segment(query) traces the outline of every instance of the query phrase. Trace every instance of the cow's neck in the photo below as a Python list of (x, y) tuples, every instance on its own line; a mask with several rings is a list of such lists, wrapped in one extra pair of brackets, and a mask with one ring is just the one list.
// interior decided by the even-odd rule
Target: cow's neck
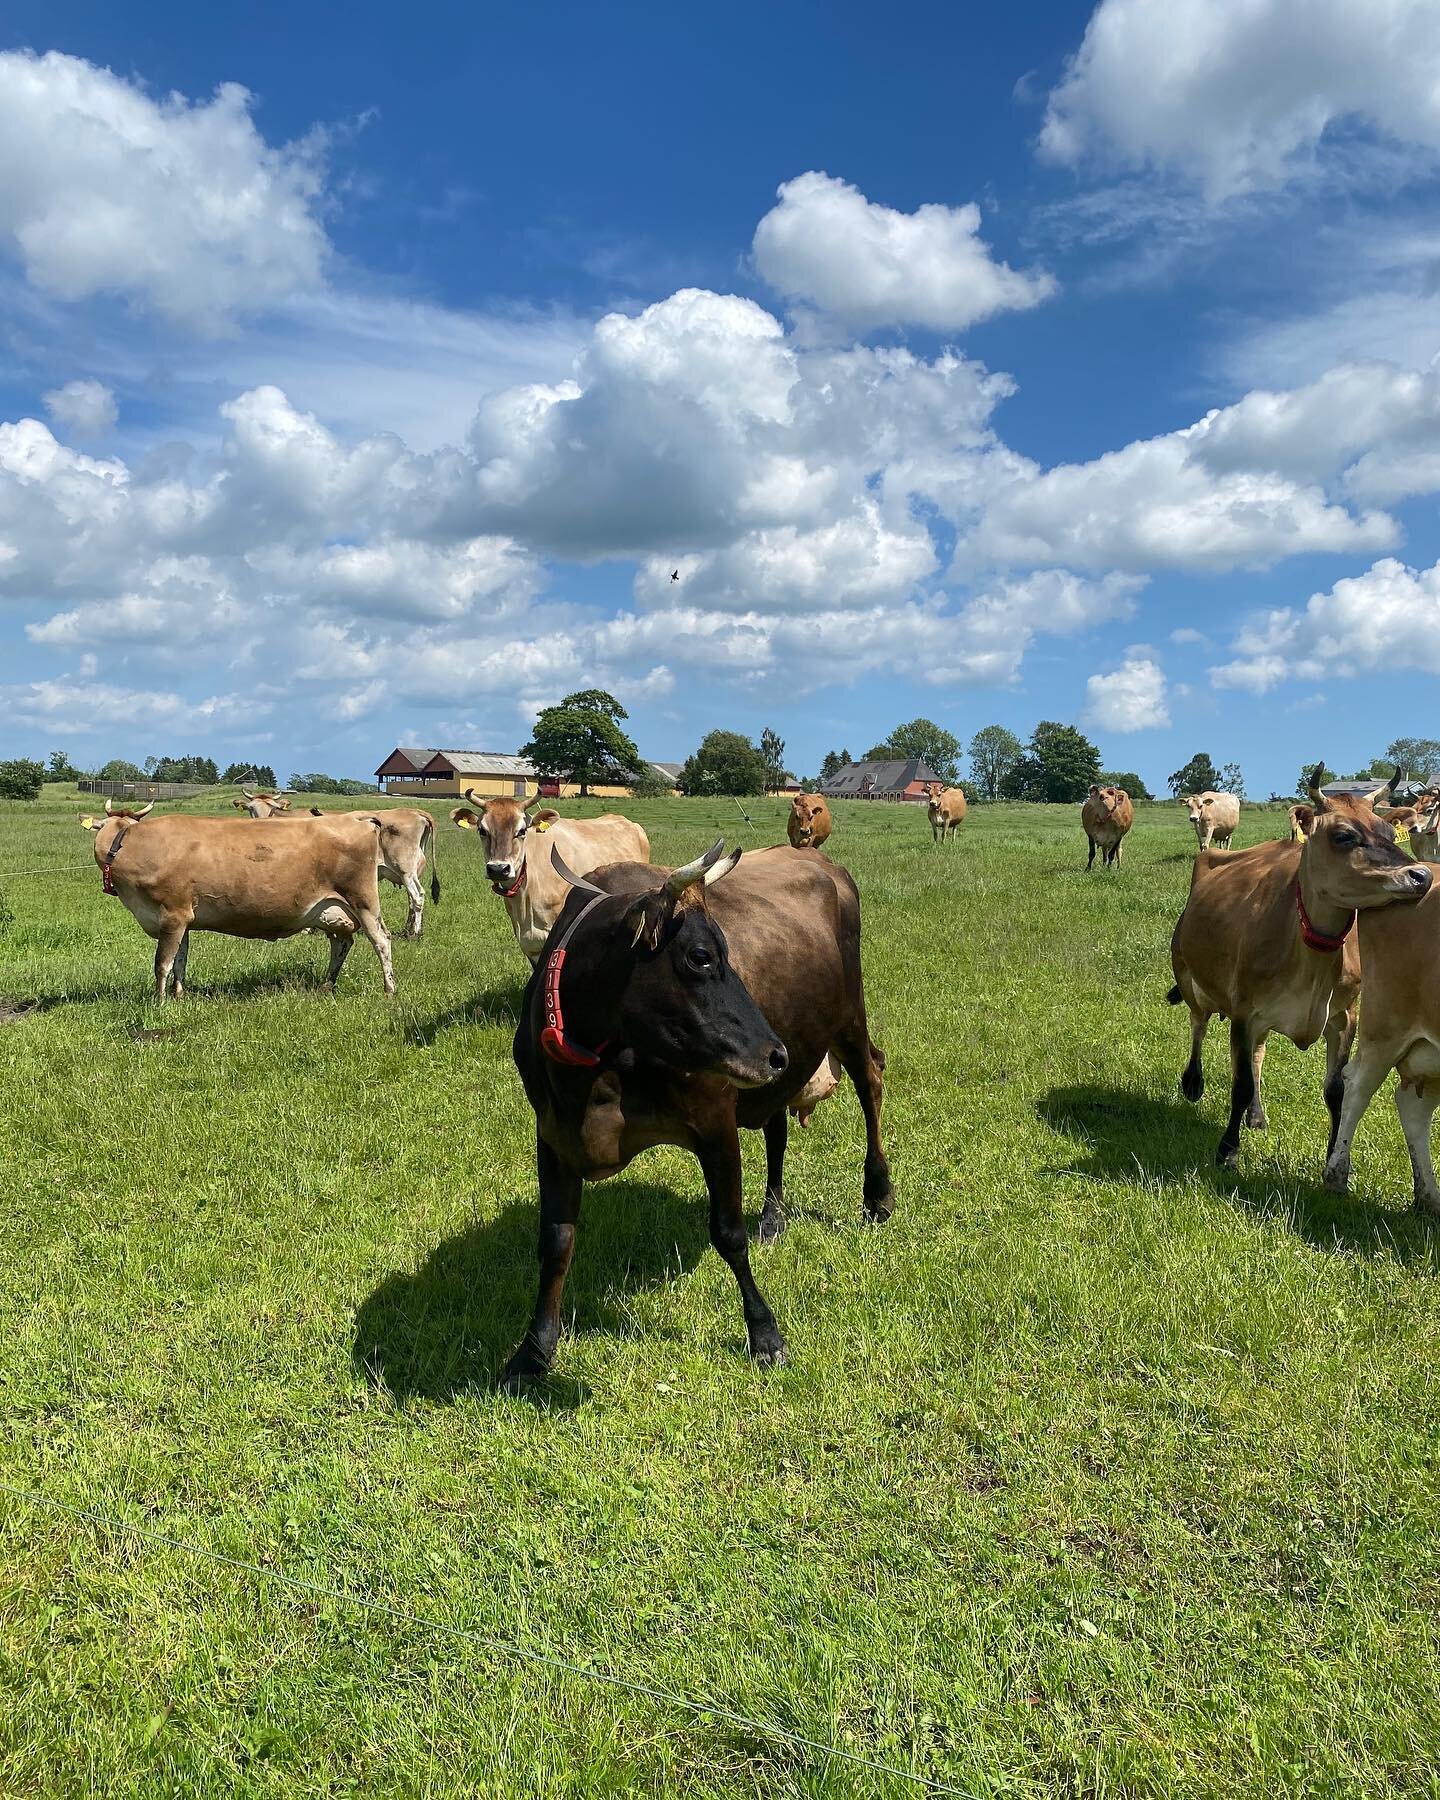
[(1340, 908), (1332, 902), (1318, 898), (1306, 867), (1307, 859), (1302, 853), (1298, 876), (1301, 897), (1310, 922), (1316, 932), (1338, 940), (1344, 937), (1354, 922), (1355, 914), (1349, 910)]

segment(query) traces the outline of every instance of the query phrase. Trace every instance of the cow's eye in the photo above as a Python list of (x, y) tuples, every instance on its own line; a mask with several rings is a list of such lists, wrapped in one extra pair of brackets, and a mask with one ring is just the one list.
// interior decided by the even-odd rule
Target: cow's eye
[(516, 836), (522, 838), (525, 836), (529, 826), (523, 823), (517, 827)]
[(1348, 830), (1343, 830), (1332, 833), (1332, 842), (1336, 847), (1347, 848), (1353, 847), (1360, 841), (1357, 834)]
[(488, 838), (489, 834), (487, 826), (482, 821), (477, 824), (478, 833), (483, 836)]
[(709, 969), (713, 965), (714, 959), (713, 954), (709, 947), (702, 944), (698, 944), (691, 947), (687, 952), (687, 960), (692, 967), (701, 970)]

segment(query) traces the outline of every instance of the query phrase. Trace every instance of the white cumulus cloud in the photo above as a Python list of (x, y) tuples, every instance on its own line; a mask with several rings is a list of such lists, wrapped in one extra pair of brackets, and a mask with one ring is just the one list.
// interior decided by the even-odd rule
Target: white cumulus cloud
[(1093, 674), (1087, 680), (1085, 722), (1100, 730), (1123, 733), (1168, 726), (1170, 722), (1165, 676), (1159, 664), (1147, 655), (1131, 653), (1117, 670)]
[(113, 391), (101, 382), (91, 379), (76, 379), (41, 396), (47, 412), (57, 426), (84, 440), (91, 440), (106, 435), (117, 424), (118, 410)]

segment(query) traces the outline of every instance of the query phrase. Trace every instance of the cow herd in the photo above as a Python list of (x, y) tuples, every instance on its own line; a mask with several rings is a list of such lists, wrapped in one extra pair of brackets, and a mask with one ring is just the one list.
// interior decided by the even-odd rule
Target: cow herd
[[(737, 1278), (751, 1356), (764, 1366), (785, 1360), (785, 1339), (752, 1274), (743, 1220), (740, 1127), (764, 1133), (767, 1171), (758, 1240), (768, 1243), (785, 1229), (783, 1173), (790, 1116), (802, 1124), (848, 1073), (864, 1116), (863, 1207), (868, 1220), (888, 1220), (895, 1202), (880, 1131), (885, 1059), (869, 1035), (862, 970), (860, 899), (851, 875), (820, 852), (834, 826), (822, 796), (796, 794), (787, 822), (788, 843), (744, 855), (721, 845), (675, 871), (652, 865), (645, 830), (620, 815), (568, 820), (540, 802), (468, 793), (450, 819), (482, 840), (485, 873), (531, 966), (512, 1052), (536, 1120), (540, 1281), (532, 1324), (501, 1379), (514, 1392), (544, 1374), (554, 1356), (583, 1183), (619, 1172), (644, 1148), (672, 1143), (696, 1154), (709, 1192), (711, 1242)], [(1173, 934), (1171, 1003), (1188, 1007), (1192, 1038), (1180, 1090), (1193, 1103), (1203, 1094), (1202, 1045), (1213, 1016), (1230, 1021), (1231, 1108), (1216, 1160), (1235, 1165), (1243, 1126), (1264, 1127), (1261, 1075), (1267, 1038), (1277, 1032), (1303, 1048), (1325, 1037), (1330, 1140), (1324, 1178), (1338, 1190), (1347, 1185), (1354, 1128), (1387, 1073), (1400, 1070), (1397, 1104), (1412, 1159), (1417, 1207), (1440, 1216), (1428, 1135), (1440, 1094), (1440, 979), (1422, 945), (1440, 923), (1432, 869), (1397, 845), (1397, 823), (1431, 856), (1440, 832), (1440, 794), (1409, 810), (1311, 789), (1308, 803), (1291, 809), (1289, 838), (1228, 853), (1240, 816), (1235, 796), (1206, 792), (1184, 801), (1199, 844), (1188, 898)], [(390, 938), (380, 911), (378, 881), (399, 884), (408, 895), (407, 937), (422, 934), (427, 861), (433, 901), (440, 901), (432, 815), (412, 808), (292, 815), (290, 795), (245, 792), (238, 820), (125, 809), (86, 819), (103, 883), (155, 941), (155, 997), (183, 996), (191, 930), (271, 940), (313, 930), (329, 937), (331, 988), (357, 934), (375, 949), (387, 995), (395, 990)], [(1135, 809), (1123, 788), (1094, 784), (1081, 808), (1090, 861), (1118, 868)], [(963, 792), (933, 784), (924, 792), (934, 844), (951, 841), (967, 810)], [(1363, 960), (1367, 1001), (1357, 1045), (1357, 1005)]]

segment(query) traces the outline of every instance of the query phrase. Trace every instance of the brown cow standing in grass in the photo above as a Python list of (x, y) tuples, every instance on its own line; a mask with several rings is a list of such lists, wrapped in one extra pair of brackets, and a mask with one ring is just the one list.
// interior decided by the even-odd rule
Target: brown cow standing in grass
[(1222, 1167), (1238, 1162), (1241, 1122), (1260, 1130), (1266, 1122), (1259, 1086), (1267, 1036), (1275, 1030), (1305, 1050), (1323, 1034), (1327, 1045), (1325, 1096), (1331, 1115), (1332, 1147), (1339, 1123), (1344, 1071), (1355, 1029), (1355, 1006), (1360, 984), (1360, 957), (1352, 929), (1356, 913), (1422, 897), (1431, 885), (1431, 873), (1398, 849), (1391, 826), (1377, 817), (1369, 801), (1354, 797), (1327, 799), (1312, 786), (1313, 830), (1300, 844), (1274, 840), (1228, 855), (1203, 850), (1194, 863), (1189, 899), (1173, 933), (1172, 958), (1176, 982), (1167, 996), (1172, 1004), (1186, 1003), (1191, 1014), (1191, 1055), (1180, 1084), (1185, 1099), (1197, 1103), (1204, 1090), (1202, 1046), (1210, 1018), (1217, 1013), (1230, 1019), (1232, 1072), (1230, 1117), (1216, 1154)]
[(834, 824), (825, 799), (820, 796), (801, 793), (793, 796), (791, 812), (787, 819), (787, 833), (791, 846), (797, 848), (819, 848), (828, 840)]
[(378, 904), (378, 817), (357, 815), (293, 821), (280, 831), (270, 822), (177, 815), (149, 818), (150, 807), (115, 812), (107, 800), (105, 817), (81, 821), (95, 833), (94, 853), (106, 892), (117, 896), (157, 945), (154, 968), (156, 1000), (164, 1002), (172, 978), (176, 998), (184, 996), (190, 930), (209, 930), (239, 937), (274, 940), (315, 929), (330, 937), (330, 962), (324, 984), (332, 989), (358, 929), (367, 937), (380, 960), (385, 993), (395, 992), (390, 941)]
[(1082, 807), (1082, 822), (1089, 845), (1087, 872), (1093, 867), (1097, 848), (1102, 852), (1102, 866), (1119, 865), (1122, 861), (1124, 837), (1132, 827), (1134, 815), (1133, 803), (1129, 794), (1122, 788), (1111, 785), (1103, 786), (1092, 784), (1087, 798)]
[(608, 814), (592, 820), (569, 820), (542, 806), (538, 797), (527, 803), (508, 797), (486, 798), (468, 790), (464, 796), (477, 811), (456, 807), (449, 815), (459, 828), (477, 831), (485, 845), (486, 871), (494, 893), (503, 900), (521, 948), (533, 965), (540, 957), (550, 931), (571, 890), (552, 865), (552, 857), (557, 851), (574, 874), (584, 874), (607, 862), (649, 862), (649, 840), (642, 827), (620, 815)]
[(1202, 852), (1214, 847), (1228, 849), (1240, 819), (1240, 801), (1237, 795), (1207, 791), (1182, 798)]
[(615, 1175), (646, 1147), (674, 1143), (697, 1154), (709, 1191), (711, 1240), (739, 1284), (751, 1355), (763, 1366), (785, 1361), (786, 1344), (751, 1272), (744, 1220), (739, 1128), (764, 1130), (768, 1181), (759, 1234), (764, 1242), (784, 1230), (783, 1171), (790, 1103), (831, 1050), (851, 1077), (865, 1118), (864, 1209), (873, 1222), (889, 1219), (895, 1199), (880, 1136), (884, 1059), (869, 1037), (862, 982), (860, 901), (850, 874), (822, 857), (784, 847), (724, 858), (720, 846), (675, 873), (629, 862), (605, 868), (571, 895), (555, 929), (551, 950), (530, 979), (514, 1044), (515, 1061), (536, 1116), (540, 1214), (540, 1285), (532, 1324), (501, 1379), (514, 1392), (549, 1369), (558, 1341), (561, 1295), (574, 1250), (583, 1183)]
[[(381, 821), (379, 878), (402, 888), (408, 899), (407, 922), (401, 934), (405, 939), (417, 939), (422, 935), (425, 899), (423, 879), (428, 854), (434, 864), (431, 875), (430, 896), (435, 905), (440, 903), (441, 887), (434, 845), (435, 822), (431, 814), (422, 808), (401, 808), (380, 809), (373, 815)], [(311, 806), (309, 817), (372, 816), (354, 809), (327, 813), (318, 807)]]
[(1440, 795), (1427, 790), (1416, 809), (1416, 822), (1410, 831), (1410, 850), (1418, 859), (1428, 862), (1440, 861)]
[(966, 816), (967, 802), (963, 791), (957, 788), (946, 788), (937, 782), (929, 784), (927, 791), (929, 797), (927, 811), (932, 830), (932, 843), (949, 842)]

